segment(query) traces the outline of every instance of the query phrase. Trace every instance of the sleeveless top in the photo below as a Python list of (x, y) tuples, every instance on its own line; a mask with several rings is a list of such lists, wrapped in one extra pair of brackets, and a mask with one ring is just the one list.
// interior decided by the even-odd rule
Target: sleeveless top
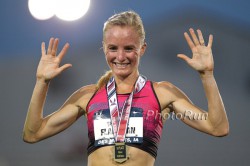
[[(140, 92), (134, 94), (132, 104), (131, 110), (130, 114), (137, 111), (141, 112), (143, 124), (143, 135), (141, 143), (132, 143), (126, 140), (126, 145), (138, 148), (148, 153), (156, 159), (158, 147), (162, 133), (163, 125), (161, 115), (161, 108), (158, 99), (156, 95), (151, 81), (147, 80), (146, 84)], [(104, 119), (108, 117), (110, 119), (109, 105), (108, 104), (106, 87), (103, 87), (96, 92), (92, 97), (89, 102), (86, 109), (87, 113), (88, 136), (89, 140), (87, 151), (88, 155), (89, 155), (96, 150), (104, 146), (112, 146), (112, 144), (104, 143), (99, 146), (96, 146), (95, 130), (94, 125), (94, 120), (96, 120), (96, 115), (102, 116), (104, 117)], [(128, 98), (129, 94), (117, 94), (119, 109), (121, 109), (125, 100)], [(100, 112), (106, 112), (101, 115)], [(128, 135), (128, 131), (129, 133), (128, 128), (127, 133)]]

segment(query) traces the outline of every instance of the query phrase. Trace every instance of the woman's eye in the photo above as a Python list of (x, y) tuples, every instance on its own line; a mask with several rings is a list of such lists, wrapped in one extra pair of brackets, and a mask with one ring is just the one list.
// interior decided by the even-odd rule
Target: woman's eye
[(117, 51), (117, 47), (109, 47), (108, 49), (113, 52), (116, 51)]
[(126, 47), (125, 50), (126, 52), (130, 52), (134, 50), (134, 48), (132, 47)]

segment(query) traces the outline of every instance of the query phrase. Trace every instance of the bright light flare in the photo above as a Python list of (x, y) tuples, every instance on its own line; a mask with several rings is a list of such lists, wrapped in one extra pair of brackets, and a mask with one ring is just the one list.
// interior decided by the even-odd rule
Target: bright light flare
[(57, 6), (56, 15), (59, 18), (66, 21), (71, 21), (76, 20), (82, 17), (87, 11), (90, 5), (90, 0), (60, 0), (60, 3), (55, 6)]
[(54, 14), (54, 8), (53, 1), (49, 0), (29, 0), (28, 3), (28, 5), (31, 15), (35, 18), (39, 20), (45, 20), (50, 18), (54, 16), (55, 12)]
[(90, 0), (28, 0), (28, 5), (31, 15), (35, 18), (40, 20), (44, 20), (49, 19), (55, 15), (59, 18), (66, 21), (73, 21), (78, 19), (82, 17), (88, 11), (90, 4)]

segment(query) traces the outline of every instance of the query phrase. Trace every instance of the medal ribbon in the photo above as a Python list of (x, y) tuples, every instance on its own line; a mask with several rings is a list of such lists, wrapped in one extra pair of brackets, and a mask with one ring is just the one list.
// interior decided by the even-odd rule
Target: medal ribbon
[(116, 142), (124, 142), (125, 138), (126, 131), (128, 123), (131, 107), (132, 103), (133, 95), (139, 92), (144, 86), (146, 82), (146, 77), (140, 75), (137, 80), (133, 91), (131, 92), (129, 96), (125, 101), (122, 108), (121, 113), (119, 113), (119, 110), (117, 97), (115, 85), (115, 81), (114, 77), (111, 78), (107, 84), (106, 88), (107, 90), (109, 106), (111, 118), (112, 126), (113, 126), (113, 130)]

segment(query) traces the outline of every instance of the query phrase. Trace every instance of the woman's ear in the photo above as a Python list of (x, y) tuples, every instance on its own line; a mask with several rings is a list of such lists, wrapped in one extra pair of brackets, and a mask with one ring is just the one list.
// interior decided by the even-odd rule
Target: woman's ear
[(147, 44), (145, 41), (141, 48), (140, 52), (140, 56), (143, 56), (146, 50)]

